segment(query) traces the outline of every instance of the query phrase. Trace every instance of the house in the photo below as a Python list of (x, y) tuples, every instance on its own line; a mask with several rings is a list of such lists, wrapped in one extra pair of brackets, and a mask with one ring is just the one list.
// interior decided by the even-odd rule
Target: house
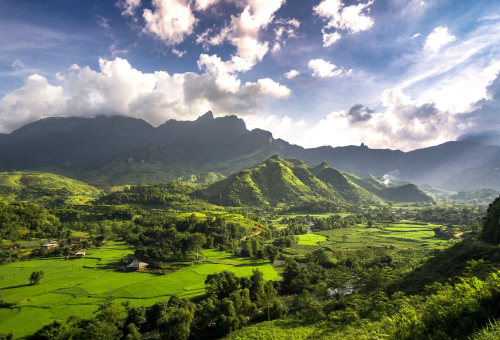
[(141, 271), (145, 269), (148, 265), (147, 263), (138, 261), (134, 261), (126, 267), (126, 270), (129, 271)]
[(84, 257), (86, 253), (84, 252), (77, 252), (76, 251), (75, 256), (80, 257)]
[(394, 245), (390, 245), (389, 249), (393, 250), (398, 249), (398, 247)]
[(58, 245), (58, 243), (54, 240), (50, 240), (52, 241), (48, 241), (41, 245), (41, 248), (50, 249), (54, 247), (57, 247)]

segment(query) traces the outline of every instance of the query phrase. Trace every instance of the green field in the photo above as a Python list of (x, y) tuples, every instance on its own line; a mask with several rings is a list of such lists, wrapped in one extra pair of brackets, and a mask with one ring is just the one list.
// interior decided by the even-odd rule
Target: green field
[[(78, 315), (82, 317), (92, 317), (97, 308), (97, 304), (112, 295), (117, 303), (129, 301), (132, 306), (149, 306), (174, 294), (187, 298), (203, 294), (205, 287), (204, 282), (208, 274), (228, 270), (241, 277), (252, 275), (252, 269), (259, 268), (264, 274), (266, 280), (276, 279), (278, 275), (271, 265), (264, 261), (237, 257), (225, 252), (207, 249), (202, 256), (204, 260), (165, 274), (141, 272), (124, 272), (115, 270), (119, 265), (118, 260), (132, 252), (125, 243), (117, 242), (95, 250), (88, 251), (85, 258), (67, 261), (60, 258), (39, 259), (13, 263), (0, 267), (0, 289), (5, 303), (9, 304), (7, 308), (0, 308), (0, 333), (8, 333), (12, 331), (16, 337), (25, 336), (56, 320), (65, 320), (71, 315)], [(42, 285), (29, 285), (29, 277), (34, 270), (44, 270), (45, 276)]]
[(431, 224), (403, 223), (377, 223), (374, 228), (368, 228), (365, 226), (359, 226), (351, 228), (328, 230), (318, 232), (319, 235), (327, 236), (327, 240), (318, 243), (319, 245), (333, 250), (352, 251), (370, 246), (375, 247), (395, 245), (398, 249), (420, 249), (427, 246), (434, 246), (448, 241), (436, 237), (432, 229), (438, 225)]
[(312, 233), (308, 233), (310, 234), (297, 235), (299, 239), (298, 245), (319, 245), (319, 242), (322, 242), (328, 240), (325, 236)]

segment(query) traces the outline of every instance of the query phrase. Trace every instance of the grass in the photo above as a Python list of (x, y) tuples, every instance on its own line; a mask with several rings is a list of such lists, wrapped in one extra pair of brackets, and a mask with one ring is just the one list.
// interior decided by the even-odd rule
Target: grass
[[(205, 288), (204, 281), (209, 274), (226, 270), (230, 270), (240, 277), (252, 275), (252, 270), (257, 268), (263, 271), (266, 281), (275, 279), (279, 276), (267, 261), (239, 257), (217, 250), (205, 250), (200, 254), (203, 259), (183, 268), (164, 274), (141, 272), (123, 272), (114, 270), (119, 266), (119, 259), (132, 252), (124, 242), (111, 242), (100, 249), (89, 250), (85, 258), (69, 261), (60, 258), (40, 259), (13, 263), (0, 267), (0, 288), (5, 302), (12, 304), (11, 308), (0, 308), (0, 333), (8, 333), (12, 331), (17, 338), (31, 334), (44, 325), (57, 320), (65, 320), (71, 315), (78, 315), (82, 317), (92, 317), (97, 308), (97, 304), (112, 295), (117, 303), (129, 301), (132, 306), (149, 306), (159, 301), (167, 299), (174, 294), (185, 298), (189, 298), (204, 294)], [(44, 270), (45, 276), (42, 285), (29, 285), (29, 277), (34, 270)], [(139, 292), (141, 297), (139, 302)]]
[(319, 243), (328, 240), (325, 236), (312, 233), (307, 234), (299, 235), (298, 236), (299, 240), (298, 244), (301, 245), (319, 245)]

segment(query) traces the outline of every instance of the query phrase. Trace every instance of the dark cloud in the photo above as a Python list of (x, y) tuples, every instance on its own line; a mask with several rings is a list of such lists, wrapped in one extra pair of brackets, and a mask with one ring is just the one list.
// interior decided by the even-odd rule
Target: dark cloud
[(355, 123), (369, 121), (372, 117), (372, 116), (375, 111), (371, 110), (367, 107), (365, 108), (363, 105), (359, 104), (355, 104), (354, 106), (350, 108), (349, 112), (347, 114), (351, 123), (353, 124)]

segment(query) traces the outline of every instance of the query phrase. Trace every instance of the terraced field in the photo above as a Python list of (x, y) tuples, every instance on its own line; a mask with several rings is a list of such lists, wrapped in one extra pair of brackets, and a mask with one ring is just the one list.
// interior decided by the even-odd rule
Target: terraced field
[[(112, 295), (117, 303), (129, 301), (132, 306), (149, 306), (174, 294), (187, 298), (203, 294), (205, 287), (204, 282), (208, 274), (228, 270), (232, 271), (238, 276), (250, 276), (253, 269), (258, 268), (264, 272), (265, 280), (276, 279), (278, 275), (270, 264), (264, 261), (237, 257), (225, 252), (209, 250), (202, 254), (204, 259), (196, 263), (188, 263), (185, 267), (166, 274), (159, 274), (143, 272), (124, 272), (115, 270), (119, 265), (118, 260), (132, 252), (125, 243), (115, 242), (97, 250), (89, 251), (85, 258), (67, 261), (61, 258), (40, 259), (14, 263), (0, 267), (0, 290), (7, 308), (0, 308), (0, 333), (8, 333), (12, 331), (17, 338), (32, 333), (43, 326), (56, 320), (66, 320), (71, 314), (90, 318), (97, 309), (97, 304)], [(29, 277), (34, 270), (44, 270), (45, 276), (42, 285), (29, 285)]]
[(447, 240), (435, 237), (433, 229), (442, 225), (420, 223), (422, 224), (410, 223), (377, 223), (374, 228), (368, 228), (365, 226), (359, 226), (351, 228), (339, 229), (320, 231), (316, 234), (326, 236), (328, 240), (319, 242), (318, 245), (326, 247), (335, 250), (352, 251), (370, 246), (376, 247), (393, 245), (401, 249), (417, 249), (428, 246), (435, 246), (447, 242)]

